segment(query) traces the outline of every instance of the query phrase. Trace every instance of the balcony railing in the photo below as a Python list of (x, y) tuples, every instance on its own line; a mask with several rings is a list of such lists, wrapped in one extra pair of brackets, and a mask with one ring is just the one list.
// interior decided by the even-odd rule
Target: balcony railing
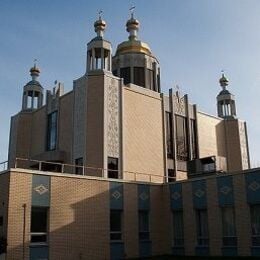
[[(114, 179), (122, 179), (132, 181), (137, 181), (157, 183), (163, 183), (173, 181), (175, 181), (175, 176), (165, 176), (157, 174), (140, 172), (126, 171), (115, 170), (88, 166), (75, 165), (56, 162), (51, 162), (35, 160), (22, 158), (16, 158), (14, 164), (12, 168), (26, 169), (31, 170), (43, 171), (50, 172), (66, 174), (75, 174), (75, 175), (109, 178), (109, 173), (114, 172), (116, 173), (111, 175), (118, 177)], [(6, 162), (0, 163), (0, 167), (2, 165), (2, 169), (0, 168), (0, 171), (7, 170), (8, 164), (7, 160)]]

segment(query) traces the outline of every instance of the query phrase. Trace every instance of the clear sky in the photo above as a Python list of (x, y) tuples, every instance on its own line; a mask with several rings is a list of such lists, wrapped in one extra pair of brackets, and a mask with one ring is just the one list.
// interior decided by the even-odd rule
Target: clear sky
[(149, 44), (154, 54), (160, 61), (162, 86), (164, 92), (178, 84), (183, 94), (188, 92), (191, 102), (198, 104), (199, 110), (216, 115), (216, 96), (220, 90), (218, 82), (220, 71), (224, 69), (230, 81), (229, 89), (236, 97), (237, 110), (239, 118), (247, 120), (252, 164), (260, 166), (260, 98), (260, 0), (254, 0), (143, 0), (134, 1), (122, 0), (79, 0), (75, 1), (63, 0), (0, 0), (0, 157), (0, 161), (7, 159), (10, 117), (21, 109), (22, 91), (24, 85), (30, 80), (29, 71), (34, 59), (38, 58), (38, 65), (41, 70), (40, 81), (45, 89), (52, 89), (55, 79), (64, 83), (66, 91), (71, 90), (73, 80), (84, 74), (86, 63), (86, 45), (89, 40), (94, 37), (93, 22), (97, 19), (97, 10), (102, 9), (104, 13), (103, 17), (108, 25), (105, 37), (112, 42), (114, 52), (118, 43), (126, 39), (128, 34), (125, 30), (125, 24), (129, 16), (129, 9), (133, 3), (136, 7), (135, 15), (141, 24), (139, 38)]

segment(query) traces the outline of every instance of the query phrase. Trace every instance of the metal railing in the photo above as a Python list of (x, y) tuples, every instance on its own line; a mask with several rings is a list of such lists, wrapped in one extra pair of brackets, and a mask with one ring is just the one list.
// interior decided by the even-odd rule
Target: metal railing
[[(29, 159), (21, 158), (16, 158), (14, 164), (14, 168), (18, 168), (25, 169), (51, 172), (66, 174), (72, 174), (86, 176), (98, 177), (116, 179), (120, 179), (132, 181), (137, 181), (157, 183), (163, 183), (168, 182), (175, 181), (176, 177), (159, 175), (159, 174), (139, 172), (114, 170), (110, 169), (100, 168), (89, 166), (85, 166), (72, 164), (68, 164), (56, 162), (52, 162)], [(6, 166), (7, 168), (7, 162), (5, 162)]]
[(0, 162), (0, 172), (5, 171), (8, 169), (8, 161), (2, 161), (4, 162)]

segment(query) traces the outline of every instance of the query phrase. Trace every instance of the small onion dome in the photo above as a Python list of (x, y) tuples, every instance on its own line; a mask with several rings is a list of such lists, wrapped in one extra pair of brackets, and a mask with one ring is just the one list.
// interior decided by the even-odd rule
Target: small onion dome
[(222, 76), (219, 80), (219, 82), (221, 87), (225, 87), (228, 86), (229, 82), (229, 81), (224, 74), (223, 72), (222, 75)]
[(106, 22), (100, 18), (94, 23), (95, 31), (95, 32), (100, 36), (99, 34), (105, 30), (106, 26)]
[(40, 69), (36, 67), (36, 64), (34, 64), (34, 65), (30, 70), (31, 76), (39, 76), (40, 72)]
[(138, 20), (132, 17), (132, 18), (128, 20), (126, 24), (127, 30), (127, 32), (130, 32), (132, 30), (139, 30), (139, 24), (140, 24)]

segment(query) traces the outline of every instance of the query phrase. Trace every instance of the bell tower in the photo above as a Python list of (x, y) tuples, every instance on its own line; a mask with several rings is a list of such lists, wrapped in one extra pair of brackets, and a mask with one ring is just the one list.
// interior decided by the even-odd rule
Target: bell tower
[(112, 71), (111, 66), (112, 68), (111, 59), (111, 50), (112, 50), (110, 42), (104, 39), (104, 32), (106, 28), (106, 23), (103, 19), (102, 21), (101, 13), (102, 13), (100, 10), (98, 19), (94, 24), (95, 31), (98, 35), (90, 41), (87, 46), (87, 74), (91, 74), (92, 72), (104, 70), (107, 71)]
[(32, 78), (32, 80), (30, 81), (24, 86), (23, 91), (22, 110), (23, 111), (31, 111), (39, 108), (42, 107), (43, 103), (43, 88), (37, 79), (40, 73), (40, 69), (36, 66), (36, 62), (33, 67), (30, 70), (30, 74)]
[(226, 77), (224, 73), (222, 73), (222, 75), (219, 81), (220, 85), (222, 88), (222, 89), (218, 95), (217, 98), (217, 104), (218, 116), (225, 119), (232, 118), (236, 118), (236, 111), (235, 98), (233, 94), (231, 94), (227, 88), (229, 81)]

